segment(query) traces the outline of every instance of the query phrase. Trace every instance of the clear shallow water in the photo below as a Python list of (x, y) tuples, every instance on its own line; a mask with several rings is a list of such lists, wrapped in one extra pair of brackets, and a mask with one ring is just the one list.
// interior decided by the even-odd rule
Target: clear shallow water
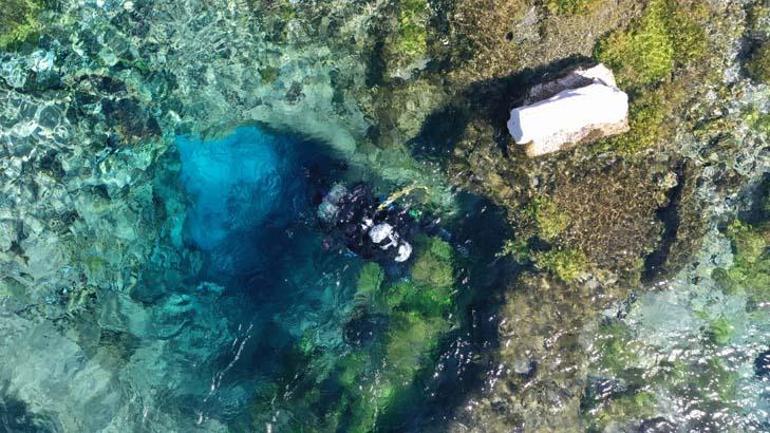
[(640, 295), (618, 311), (608, 311), (603, 318), (593, 355), (591, 373), (596, 384), (604, 378), (605, 393), (625, 394), (641, 401), (643, 395), (653, 396), (643, 404), (643, 411), (668, 420), (669, 428), (702, 432), (738, 431), (745, 432), (764, 432), (770, 429), (770, 383), (758, 367), (757, 357), (767, 350), (770, 321), (767, 302), (742, 291), (726, 292), (713, 277), (715, 268), (732, 264), (729, 241), (715, 230), (706, 235), (704, 246), (691, 267), (686, 268), (671, 280), (660, 283), (657, 291)]

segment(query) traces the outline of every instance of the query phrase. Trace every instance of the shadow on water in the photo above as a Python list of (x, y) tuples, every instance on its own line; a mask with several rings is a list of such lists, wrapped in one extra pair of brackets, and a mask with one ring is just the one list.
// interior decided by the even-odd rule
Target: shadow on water
[(575, 55), (551, 63), (532, 68), (526, 68), (514, 74), (505, 77), (478, 81), (470, 84), (465, 88), (450, 102), (429, 115), (423, 125), (419, 134), (410, 144), (413, 155), (418, 159), (435, 161), (445, 164), (451, 156), (454, 149), (470, 122), (480, 120), (493, 126), (495, 130), (495, 143), (507, 156), (509, 138), (506, 125), (511, 108), (521, 104), (529, 88), (537, 84), (552, 80), (567, 70), (593, 63), (592, 59), (584, 56)]
[(759, 224), (770, 219), (770, 201), (764, 198), (770, 197), (770, 173), (765, 173), (755, 186), (749, 189), (746, 199), (751, 203), (750, 207), (740, 214), (741, 220), (751, 224)]

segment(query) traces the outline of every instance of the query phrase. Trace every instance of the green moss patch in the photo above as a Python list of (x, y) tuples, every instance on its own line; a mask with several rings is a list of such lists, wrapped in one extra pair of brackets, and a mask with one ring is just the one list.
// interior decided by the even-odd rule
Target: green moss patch
[(659, 0), (653, 0), (648, 6), (643, 16), (630, 29), (612, 32), (598, 44), (596, 54), (599, 60), (611, 66), (617, 73), (618, 79), (621, 85), (643, 85), (659, 81), (665, 77), (672, 71), (674, 64), (674, 44), (666, 21), (667, 5), (665, 1)]
[(427, 31), (426, 27), (429, 11), (428, 2), (425, 0), (401, 0), (399, 8), (399, 16), (398, 21), (397, 36), (394, 47), (396, 51), (404, 55), (411, 56), (419, 55), (425, 52), (427, 45)]
[(565, 282), (572, 282), (588, 271), (589, 267), (589, 263), (584, 253), (577, 249), (568, 248), (564, 249), (554, 249), (543, 252), (539, 252), (534, 255), (535, 262), (538, 268), (545, 270), (553, 274)]
[(623, 395), (611, 400), (599, 410), (594, 421), (595, 431), (602, 431), (609, 425), (614, 422), (624, 424), (633, 421), (639, 421), (650, 417), (655, 416), (657, 400), (653, 393), (645, 391), (641, 391), (636, 393), (627, 395)]
[(601, 324), (598, 338), (599, 360), (600, 366), (610, 374), (615, 377), (621, 377), (626, 370), (635, 366), (639, 359), (638, 352), (641, 346), (635, 343), (628, 327), (621, 322), (615, 321)]
[(362, 268), (359, 274), (357, 285), (357, 290), (356, 295), (363, 297), (370, 297), (377, 293), (385, 278), (384, 272), (378, 264), (374, 262), (367, 262)]
[(547, 0), (545, 4), (546, 7), (549, 12), (556, 15), (574, 15), (588, 12), (600, 5), (602, 1), (600, 0)]
[(619, 86), (630, 93), (629, 119), (630, 131), (625, 134), (601, 141), (597, 148), (601, 151), (613, 150), (628, 154), (632, 154), (651, 147), (663, 141), (670, 126), (666, 126), (666, 121), (688, 96), (687, 80), (676, 78), (677, 71), (686, 69), (704, 59), (708, 52), (708, 38), (705, 33), (703, 23), (709, 19), (709, 10), (707, 6), (696, 2), (669, 0), (651, 0), (640, 17), (627, 28), (614, 31), (602, 38), (595, 47), (595, 57), (615, 70)]
[(428, 23), (430, 15), (430, 7), (427, 0), (402, 0), (397, 3), (396, 22), (392, 32), (386, 41), (385, 52), (387, 57), (386, 62), (391, 70), (395, 71), (399, 68), (406, 67), (426, 55), (428, 46)]
[[(745, 118), (746, 123), (753, 129), (757, 131), (762, 134), (770, 136), (770, 113), (762, 113), (755, 108), (753, 108), (746, 113)], [(767, 211), (770, 215), (770, 206)]]
[(29, 39), (38, 33), (42, 26), (38, 20), (38, 15), (44, 10), (44, 4), (38, 0), (5, 0), (0, 8), (0, 49), (6, 48), (23, 42)]
[(607, 64), (615, 70), (621, 86), (636, 88), (658, 82), (671, 74), (676, 65), (685, 65), (703, 56), (707, 50), (705, 32), (693, 16), (702, 16), (706, 12), (700, 7), (685, 7), (675, 0), (651, 0), (642, 16), (627, 29), (612, 32), (600, 41), (596, 48), (596, 58)]
[(734, 334), (735, 328), (728, 319), (723, 316), (719, 316), (719, 317), (710, 321), (706, 334), (709, 340), (713, 343), (719, 345), (727, 345)]
[(717, 269), (712, 274), (716, 283), (728, 294), (738, 294), (743, 293), (759, 302), (770, 302), (770, 228), (765, 224), (757, 226), (747, 224), (739, 220), (735, 220), (728, 228), (726, 232), (731, 241), (734, 255), (733, 265), (728, 269)]
[(451, 246), (446, 242), (438, 238), (429, 238), (421, 241), (424, 245), (424, 251), (419, 254), (412, 268), (412, 276), (414, 281), (421, 285), (434, 288), (445, 288), (451, 286), (453, 282), (452, 257), (452, 253)]
[(540, 197), (535, 199), (531, 202), (529, 212), (534, 219), (538, 227), (540, 237), (545, 240), (552, 241), (568, 227), (570, 219), (569, 214), (558, 207), (554, 201), (548, 198)]
[(526, 262), (530, 257), (529, 247), (526, 241), (519, 239), (514, 240), (508, 239), (504, 243), (500, 251), (496, 253), (496, 257), (509, 257), (517, 262), (522, 263)]

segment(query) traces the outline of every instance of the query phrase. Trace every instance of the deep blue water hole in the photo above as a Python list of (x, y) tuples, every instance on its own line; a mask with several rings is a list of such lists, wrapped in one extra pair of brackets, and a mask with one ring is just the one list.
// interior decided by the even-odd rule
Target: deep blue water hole
[(275, 246), (275, 236), (306, 209), (307, 185), (302, 175), (302, 166), (296, 150), (304, 142), (294, 137), (272, 133), (256, 127), (240, 127), (227, 137), (209, 140), (179, 136), (177, 146), (182, 164), (181, 181), (192, 202), (185, 221), (185, 232), (189, 241), (208, 254), (211, 261), (208, 271), (211, 277), (234, 276), (254, 272), (270, 260), (270, 246)]
[[(282, 134), (253, 126), (238, 127), (228, 136), (209, 140), (182, 136), (178, 137), (176, 144), (181, 162), (181, 182), (190, 200), (185, 220), (184, 233), (188, 246), (201, 250), (207, 259), (201, 279), (217, 282), (234, 291), (262, 299), (273, 299), (289, 292), (297, 304), (301, 302), (304, 294), (313, 292), (313, 282), (317, 282), (320, 275), (336, 268), (333, 260), (323, 256), (321, 234), (315, 222), (316, 206), (314, 199), (334, 181), (336, 163), (319, 143), (309, 142), (290, 134)], [(299, 277), (308, 278), (306, 284), (295, 281)]]
[(278, 207), (283, 196), (282, 190), (294, 180), (285, 175), (293, 168), (288, 154), (290, 143), (289, 139), (273, 135), (254, 127), (242, 127), (227, 137), (208, 141), (180, 136), (177, 143), (182, 163), (182, 179), (186, 190), (193, 197), (194, 205), (188, 214), (187, 229), (194, 242), (202, 249), (209, 250), (214, 248), (233, 232), (261, 223), (272, 211)]
[[(315, 220), (317, 200), (341, 172), (340, 165), (320, 144), (253, 126), (238, 128), (223, 138), (209, 139), (181, 136), (176, 139), (176, 146), (181, 163), (180, 180), (189, 201), (185, 216), (184, 235), (187, 247), (201, 251), (205, 261), (202, 271), (193, 280), (214, 282), (224, 287), (224, 298), (219, 300), (231, 326), (248, 329), (249, 339), (234, 364), (232, 351), (223, 352), (217, 368), (228, 371), (221, 381), (220, 398), (229, 400), (227, 386), (249, 389), (247, 396), (262, 384), (271, 382), (287, 368), (286, 363), (303, 334), (311, 331), (335, 334), (332, 330), (341, 325), (345, 306), (352, 296), (360, 263), (356, 256), (330, 253), (323, 248), (324, 235)], [(213, 416), (223, 416), (222, 411), (210, 406), (206, 411)]]

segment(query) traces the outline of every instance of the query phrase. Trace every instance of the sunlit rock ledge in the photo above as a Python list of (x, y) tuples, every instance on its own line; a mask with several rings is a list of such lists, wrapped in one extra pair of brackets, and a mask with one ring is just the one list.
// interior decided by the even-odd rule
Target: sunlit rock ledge
[(530, 158), (558, 151), (572, 145), (628, 131), (628, 95), (617, 87), (612, 71), (601, 64), (588, 69), (578, 69), (559, 79), (533, 87), (530, 91), (524, 105), (512, 110), (507, 126), (516, 143), (525, 146), (526, 153)]

